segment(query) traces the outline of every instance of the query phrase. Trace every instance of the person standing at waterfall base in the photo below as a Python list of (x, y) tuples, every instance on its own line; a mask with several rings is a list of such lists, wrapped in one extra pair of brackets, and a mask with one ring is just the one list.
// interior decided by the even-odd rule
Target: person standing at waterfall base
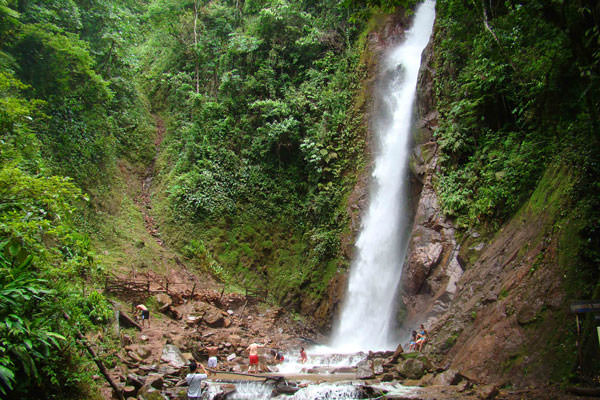
[(259, 371), (259, 362), (258, 349), (261, 348), (265, 347), (265, 344), (264, 344), (253, 343), (248, 346), (246, 350), (248, 351), (249, 355), (249, 363), (248, 374), (254, 365), (255, 372), (258, 373)]
[(189, 365), (190, 373), (186, 375), (186, 380), (188, 384), (188, 390), (187, 392), (188, 400), (200, 400), (202, 396), (202, 381), (208, 377), (208, 373), (204, 366), (201, 363), (200, 366), (204, 373), (196, 373), (197, 367), (196, 361), (192, 359)]
[[(207, 365), (209, 369), (216, 369), (217, 367), (218, 361), (217, 357), (218, 347), (214, 346), (210, 346), (212, 347), (207, 347), (207, 352), (209, 357), (208, 359), (208, 363)], [(209, 375), (214, 372), (213, 371), (209, 371)]]
[(304, 364), (307, 362), (307, 355), (305, 351), (304, 347), (301, 347), (300, 352), (300, 361), (303, 365)]

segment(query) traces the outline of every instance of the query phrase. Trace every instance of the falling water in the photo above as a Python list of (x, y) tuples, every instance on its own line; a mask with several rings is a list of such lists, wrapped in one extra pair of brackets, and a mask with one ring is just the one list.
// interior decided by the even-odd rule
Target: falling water
[(352, 265), (346, 297), (339, 324), (332, 339), (332, 347), (341, 351), (378, 350), (394, 349), (398, 343), (393, 336), (394, 327), (392, 321), (396, 289), (400, 279), (408, 236), (407, 231), (409, 220), (406, 206), (408, 173), (409, 141), (418, 73), (421, 61), (421, 54), (430, 39), (435, 15), (435, 0), (427, 0), (416, 9), (412, 28), (406, 32), (405, 40), (387, 54), (380, 72), (375, 102), (380, 105), (372, 125), (379, 143), (375, 164), (369, 208), (363, 219), (362, 229), (356, 244), (357, 256)]

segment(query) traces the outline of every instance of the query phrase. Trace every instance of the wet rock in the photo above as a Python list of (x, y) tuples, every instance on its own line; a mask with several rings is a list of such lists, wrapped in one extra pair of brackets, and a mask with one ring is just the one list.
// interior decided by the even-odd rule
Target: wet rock
[[(443, 248), (442, 244), (438, 241), (429, 241), (419, 237), (419, 244), (414, 245), (410, 254), (406, 271), (409, 275), (405, 280), (405, 288), (409, 294), (417, 294), (432, 270), (440, 261)], [(430, 231), (431, 235), (440, 237), (438, 233), (434, 231)]]
[(185, 366), (186, 362), (182, 354), (179, 349), (175, 346), (171, 344), (166, 344), (162, 352), (161, 360), (171, 365), (176, 368), (180, 368)]
[(383, 364), (383, 360), (381, 359), (376, 359), (372, 361), (372, 365), (374, 374), (379, 375), (383, 373), (384, 371)]
[(356, 373), (356, 377), (359, 379), (369, 379), (374, 377), (373, 367), (372, 366), (372, 362), (369, 360), (362, 360), (362, 361), (358, 363), (356, 367), (357, 369)]
[(381, 378), (381, 381), (384, 382), (389, 382), (394, 380), (394, 375), (389, 373), (388, 374), (384, 374)]

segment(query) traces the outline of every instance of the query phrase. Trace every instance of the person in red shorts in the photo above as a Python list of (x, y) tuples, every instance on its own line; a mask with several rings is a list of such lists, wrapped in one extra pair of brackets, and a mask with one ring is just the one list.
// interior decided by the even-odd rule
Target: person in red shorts
[(246, 350), (248, 351), (249, 355), (249, 365), (248, 372), (248, 374), (254, 365), (255, 372), (258, 373), (259, 371), (259, 364), (258, 349), (261, 348), (265, 347), (265, 344), (264, 344), (253, 343), (248, 346)]

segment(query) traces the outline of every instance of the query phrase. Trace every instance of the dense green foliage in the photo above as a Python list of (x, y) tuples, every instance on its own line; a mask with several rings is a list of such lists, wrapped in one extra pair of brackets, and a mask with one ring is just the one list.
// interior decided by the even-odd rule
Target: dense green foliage
[(339, 255), (340, 234), (347, 224), (342, 199), (355, 178), (353, 173), (363, 153), (360, 137), (360, 115), (353, 111), (353, 97), (360, 85), (359, 50), (352, 45), (360, 31), (346, 21), (346, 10), (335, 2), (311, 3), (278, 1), (214, 2), (157, 0), (150, 4), (147, 15), (153, 29), (142, 49), (147, 92), (152, 93), (152, 101), (170, 120), (162, 180), (170, 219), (166, 223), (180, 227), (183, 221), (190, 223), (185, 229), (195, 232), (182, 247), (202, 249), (186, 252), (190, 257), (203, 253), (213, 271), (223, 269), (231, 276), (242, 276), (242, 281), (232, 282), (242, 286), (268, 283), (275, 298), (300, 300), (294, 293), (304, 284), (309, 295), (320, 296), (333, 272), (345, 262)]
[[(543, 194), (549, 182), (541, 178), (546, 171), (563, 171), (557, 175), (565, 179), (561, 187), (554, 182), (551, 187), (558, 192), (567, 191), (566, 199), (544, 198), (534, 200), (554, 210), (559, 208), (553, 230), (560, 239), (560, 265), (564, 270), (570, 299), (597, 298), (600, 293), (600, 180), (600, 141), (598, 119), (600, 104), (600, 5), (594, 1), (496, 1), (472, 2), (460, 0), (447, 0), (437, 2), (436, 59), (436, 95), (440, 116), (440, 126), (436, 133), (440, 148), (442, 172), (437, 183), (444, 211), (456, 218), (459, 225), (492, 231), (513, 215), (539, 186)], [(588, 337), (588, 373), (599, 372), (597, 340), (592, 335)]]
[(134, 159), (144, 158), (148, 140), (144, 138), (144, 106), (132, 81), (134, 61), (123, 49), (124, 40), (132, 40), (135, 27), (134, 8), (127, 8), (122, 2), (80, 1), (34, 1), (22, 2), (2, 0), (0, 6), (0, 387), (1, 397), (10, 399), (45, 398), (94, 398), (89, 392), (93, 370), (86, 368), (87, 361), (81, 358), (75, 338), (75, 331), (86, 332), (108, 322), (111, 312), (106, 299), (86, 283), (101, 273), (94, 260), (89, 238), (76, 222), (87, 207), (87, 197), (81, 188), (93, 191), (106, 182), (117, 156), (135, 155)]
[[(482, 3), (474, 10), (463, 1), (445, 1), (438, 4), (438, 25), (436, 34), (438, 79), (436, 93), (442, 118), (437, 132), (442, 158), (443, 172), (438, 184), (445, 210), (465, 226), (483, 224), (497, 225), (512, 215), (532, 192), (546, 167), (553, 163), (563, 163), (572, 168), (577, 189), (572, 193), (569, 207), (580, 209), (582, 219), (587, 219), (581, 233), (590, 244), (582, 256), (591, 264), (598, 264), (598, 203), (600, 196), (597, 178), (600, 174), (598, 155), (598, 111), (600, 104), (600, 88), (598, 84), (600, 61), (599, 10), (595, 2), (502, 2)], [(598, 281), (597, 268), (589, 269), (587, 273), (597, 272), (581, 280), (593, 285)], [(584, 292), (591, 297), (595, 288), (589, 287)]]

